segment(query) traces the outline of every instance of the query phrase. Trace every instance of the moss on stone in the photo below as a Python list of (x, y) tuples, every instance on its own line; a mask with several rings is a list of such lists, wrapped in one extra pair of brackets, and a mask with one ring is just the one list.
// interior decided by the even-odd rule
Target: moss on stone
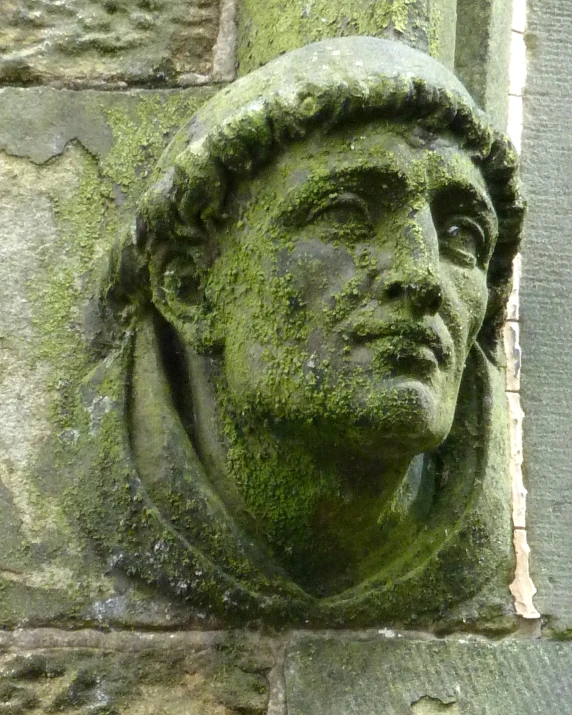
[(50, 192), (54, 207), (54, 216), (58, 226), (58, 242), (56, 250), (60, 258), (54, 269), (37, 278), (30, 287), (34, 308), (34, 325), (39, 335), (38, 349), (31, 359), (49, 363), (52, 368), (51, 384), (57, 396), (53, 414), (62, 431), (73, 426), (70, 422), (71, 408), (79, 383), (84, 378), (93, 357), (85, 342), (84, 323), (86, 303), (95, 290), (100, 279), (99, 260), (107, 255), (119, 228), (130, 214), (151, 170), (174, 131), (210, 94), (209, 89), (194, 93), (169, 92), (161, 93), (139, 93), (133, 114), (116, 108), (105, 109), (105, 94), (99, 95), (108, 119), (113, 138), (112, 149), (103, 157), (93, 156), (77, 145), (71, 151), (69, 171), (78, 173), (78, 183), (74, 190), (63, 194), (56, 184)]
[(245, 0), (239, 7), (239, 35), (238, 58), (239, 74), (244, 75), (285, 52), (325, 38), (353, 35), (369, 35), (402, 40), (419, 49), (427, 51), (429, 47), (429, 13), (425, 4), (414, 0), (370, 1), (351, 0), (340, 7), (326, 0), (297, 0), (285, 4), (276, 0), (260, 3), (255, 0)]
[(129, 636), (115, 632), (115, 643), (92, 643), (96, 647), (49, 648), (0, 655), (0, 709), (8, 713), (47, 712), (81, 712), (138, 715), (160, 712), (172, 715), (213, 715), (221, 713), (247, 713), (251, 715), (262, 715), (266, 712), (269, 695), (268, 674), (274, 661), (270, 643), (221, 633), (216, 643), (187, 644), (185, 648), (175, 647), (164, 640), (152, 643), (129, 652)]
[[(8, 566), (14, 563), (14, 573), (7, 571), (0, 590), (0, 625), (61, 623), (84, 623), (94, 616), (88, 615), (91, 601), (108, 599), (113, 593), (112, 581), (102, 574), (102, 566), (77, 524), (76, 476), (70, 466), (77, 457), (79, 442), (99, 418), (106, 420), (112, 386), (103, 382), (91, 414), (82, 415), (76, 408), (80, 386), (101, 355), (101, 327), (87, 308), (101, 278), (101, 263), (132, 210), (149, 172), (176, 128), (215, 91), (208, 87), (192, 91), (138, 92), (128, 97), (107, 93), (76, 94), (78, 108), (65, 93), (67, 111), (94, 115), (94, 125), (101, 126), (101, 113), (106, 114), (113, 145), (104, 152), (105, 137), (101, 139), (102, 154), (89, 153), (78, 140), (67, 145), (61, 155), (20, 172), (23, 177), (34, 176), (40, 195), (49, 197), (57, 230), (55, 243), (44, 248), (41, 268), (28, 283), (26, 298), (32, 306), (33, 349), (22, 357), (31, 373), (40, 371), (46, 391), (37, 398), (46, 404), (53, 433), (26, 472), (19, 475), (38, 526), (38, 539), (30, 544), (22, 533), (20, 552), (10, 551)], [(112, 438), (106, 446), (111, 453), (114, 442)]]
[[(133, 333), (137, 333), (135, 370), (111, 340), (108, 361), (89, 380), (88, 407), (107, 396), (114, 404), (84, 445), (91, 464), (82, 473), (81, 496), (88, 531), (124, 570), (233, 621), (260, 615), (272, 621), (363, 624), (386, 618), (414, 621), (418, 613), (443, 612), (454, 602), (473, 594), (483, 582), (497, 577), (511, 557), (504, 443), (488, 452), (490, 388), (499, 375), (478, 347), (473, 350), (458, 405), (457, 426), (442, 454), (429, 456), (442, 487), (430, 527), (406, 544), (409, 528), (393, 529), (404, 541), (403, 548), (379, 565), (373, 557), (343, 590), (337, 583), (325, 599), (301, 590), (275, 566), (275, 556), (283, 564), (310, 540), (304, 521), (322, 495), (335, 488), (336, 474), (316, 470), (286, 432), (274, 444), (261, 440), (247, 419), (250, 412), (263, 409), (283, 423), (303, 417), (316, 421), (315, 441), (333, 437), (328, 428), (348, 412), (347, 397), (354, 390), (367, 390), (368, 380), (356, 371), (351, 384), (319, 383), (331, 355), (322, 355), (304, 375), (303, 392), (313, 410), (308, 416), (292, 398), (299, 388), (300, 356), (288, 343), (304, 337), (305, 321), (292, 318), (304, 308), (296, 304), (295, 269), (281, 270), (282, 253), (291, 259), (297, 242), (285, 240), (267, 216), (281, 198), (281, 189), (267, 185), (257, 198), (257, 216), (234, 211), (222, 198), (229, 189), (241, 190), (235, 176), (264, 182), (264, 170), (281, 147), (291, 142), (294, 155), (308, 147), (295, 140), (332, 137), (334, 125), (352, 128), (350, 121), (390, 109), (396, 126), (411, 134), (411, 125), (399, 120), (402, 109), (410, 122), (416, 106), (422, 107), (421, 132), (455, 136), (482, 169), (492, 193), (509, 197), (498, 204), (502, 227), (498, 273), (491, 276), (491, 333), (481, 337), (486, 351), (495, 346), (495, 317), (502, 309), (500, 295), (508, 285), (503, 257), (514, 249), (521, 210), (515, 185), (505, 180), (514, 170), (510, 151), (493, 142), (493, 133), (448, 74), (435, 86), (421, 79), (411, 81), (411, 65), (422, 75), (441, 72), (427, 58), (402, 47), (366, 38), (338, 41), (338, 55), (327, 42), (300, 52), (326, 55), (308, 84), (296, 78), (291, 56), (278, 63), (222, 92), (179, 133), (164, 155), (140, 206), (138, 244), (149, 274), (131, 274), (118, 313), (131, 306), (133, 322), (123, 321), (123, 348), (129, 350)], [(284, 339), (280, 354), (263, 354), (269, 391), (255, 390), (237, 406), (223, 389), (219, 392), (224, 436), (229, 444), (229, 482), (238, 490), (271, 546), (269, 555), (257, 550), (257, 528), (244, 534), (248, 520), (228, 509), (230, 488), (218, 489), (203, 471), (172, 398), (185, 389), (175, 378), (170, 388), (154, 382), (163, 373), (160, 363), (138, 373), (154, 349), (160, 361), (163, 331), (149, 310), (149, 298), (185, 344), (199, 354), (215, 356), (221, 347), (221, 328), (240, 342), (247, 327), (263, 341)], [(235, 251), (222, 251), (213, 280), (201, 252), (206, 228), (226, 223), (238, 226)], [(350, 281), (322, 317), (322, 328), (337, 322), (358, 290)], [(347, 63), (341, 50), (353, 56), (355, 42), (360, 42), (360, 58), (348, 81), (332, 83), (332, 73), (346, 77)], [(363, 545), (347, 525), (338, 527), (339, 540), (356, 551)], [(408, 67), (407, 79), (388, 80), (379, 66), (385, 61), (393, 74), (399, 62)], [(242, 286), (236, 325), (228, 323), (227, 308)], [(406, 405), (388, 395), (386, 409), (397, 419)], [(426, 179), (421, 167), (411, 166), (412, 187)], [(143, 302), (127, 290), (148, 280)], [(113, 263), (104, 299), (118, 273), (127, 264)], [(123, 391), (127, 374), (133, 376), (128, 413)], [(252, 222), (268, 239), (262, 248), (253, 239)], [(115, 371), (111, 386), (102, 389), (104, 372)], [(410, 239), (419, 243), (419, 227), (410, 222)], [(387, 507), (390, 518), (399, 523), (398, 504)], [(132, 259), (132, 234), (123, 246), (127, 259)], [(479, 569), (466, 555), (474, 549), (479, 553)], [(241, 369), (240, 360), (228, 352), (227, 363)], [(361, 270), (368, 271), (369, 260), (355, 256)], [(132, 420), (131, 445), (125, 437), (128, 420)], [(312, 134), (318, 124), (328, 125), (324, 134)], [(487, 482), (486, 497), (481, 493), (483, 473)], [(378, 72), (384, 80), (368, 86)], [(261, 292), (273, 297), (265, 306)], [(246, 419), (233, 419), (240, 409)], [(259, 453), (251, 460), (250, 447)]]

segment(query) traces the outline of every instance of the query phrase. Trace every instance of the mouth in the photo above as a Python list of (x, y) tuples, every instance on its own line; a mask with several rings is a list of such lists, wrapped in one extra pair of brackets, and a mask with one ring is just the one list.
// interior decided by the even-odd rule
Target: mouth
[(437, 327), (430, 324), (407, 321), (385, 321), (368, 316), (358, 316), (344, 327), (342, 333), (355, 345), (361, 345), (382, 340), (389, 343), (387, 352), (392, 355), (397, 362), (424, 362), (435, 365), (443, 365), (449, 362), (452, 356), (452, 349), (450, 343)]

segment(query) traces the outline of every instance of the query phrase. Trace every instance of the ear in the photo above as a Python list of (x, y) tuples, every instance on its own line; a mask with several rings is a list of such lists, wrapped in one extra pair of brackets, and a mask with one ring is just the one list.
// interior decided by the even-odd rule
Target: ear
[(211, 354), (221, 352), (224, 346), (222, 336), (217, 335), (216, 311), (205, 298), (205, 287), (208, 281), (210, 271), (216, 257), (207, 239), (197, 244), (188, 245), (183, 249), (173, 241), (167, 242), (155, 247), (149, 262), (152, 302), (162, 315), (176, 330), (186, 345), (199, 354)]

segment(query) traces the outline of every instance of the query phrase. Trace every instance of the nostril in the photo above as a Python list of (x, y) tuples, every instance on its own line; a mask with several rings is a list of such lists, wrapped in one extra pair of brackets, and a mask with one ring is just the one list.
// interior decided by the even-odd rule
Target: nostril
[(418, 309), (435, 314), (441, 307), (443, 300), (442, 290), (438, 284), (433, 282), (407, 283), (398, 280), (387, 283), (384, 288), (385, 296), (388, 300), (405, 299)]
[(430, 308), (436, 312), (440, 309), (443, 301), (443, 297), (441, 289), (437, 288), (434, 292), (431, 302)]
[(441, 306), (443, 301), (443, 297), (441, 289), (439, 286), (435, 286), (432, 290), (432, 295), (430, 301), (430, 308), (436, 312)]
[(393, 299), (398, 298), (404, 294), (403, 286), (399, 282), (394, 282), (386, 285), (386, 294), (389, 299)]
[(412, 301), (416, 307), (430, 312), (431, 313), (436, 313), (441, 307), (443, 299), (441, 288), (437, 285), (428, 285), (424, 286), (418, 285), (412, 285), (410, 288), (410, 292)]

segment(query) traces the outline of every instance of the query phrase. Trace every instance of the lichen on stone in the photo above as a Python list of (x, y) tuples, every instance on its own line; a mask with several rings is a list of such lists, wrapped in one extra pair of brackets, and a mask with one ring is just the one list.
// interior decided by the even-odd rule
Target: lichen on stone
[[(118, 567), (200, 607), (233, 621), (261, 617), (274, 621), (363, 624), (386, 619), (411, 620), (421, 613), (437, 613), (470, 596), (491, 579), (506, 580), (511, 564), (510, 523), (501, 379), (496, 360), (499, 327), (510, 282), (510, 264), (519, 239), (523, 208), (518, 186), (516, 156), (506, 139), (496, 133), (453, 77), (421, 53), (371, 37), (329, 40), (286, 55), (220, 93), (184, 126), (160, 160), (139, 203), (137, 223), (123, 232), (123, 242), (110, 251), (108, 269), (102, 280), (99, 306), (103, 312), (101, 364), (85, 381), (84, 406), (109, 398), (113, 407), (81, 442), (78, 497), (88, 534)], [(293, 241), (280, 247), (277, 229), (259, 217), (269, 240), (265, 253), (250, 240), (249, 212), (234, 214), (228, 196), (244, 190), (283, 152), (316, 138), (326, 141), (340, 129), (377, 121), (390, 123), (409, 136), (412, 124), (427, 137), (452, 136), (481, 173), (499, 219), (499, 239), (488, 269), (489, 300), (483, 327), (467, 361), (453, 428), (444, 446), (423, 462), (424, 479), (439, 485), (433, 512), (419, 518), (420, 533), (405, 526), (394, 528), (405, 540), (376, 570), (373, 556), (351, 588), (324, 595), (306, 588), (288, 572), (288, 548), (310, 543), (308, 532), (298, 529), (321, 489), (332, 489), (336, 478), (315, 468), (285, 434), (275, 444), (260, 442), (246, 419), (239, 419), (223, 388), (219, 393), (222, 438), (228, 448), (226, 465), (218, 475), (215, 445), (205, 465), (200, 459), (188, 381), (194, 378), (187, 361), (210, 359), (210, 381), (224, 385), (217, 373), (225, 306), (238, 278), (252, 287), (243, 294), (244, 308), (236, 338), (248, 324), (264, 340), (285, 326), (284, 347), (278, 360), (263, 352), (273, 393), (273, 414), (288, 418), (300, 356), (287, 343), (304, 335), (304, 321), (289, 320), (297, 309), (293, 270), (280, 272), (280, 251), (292, 256)], [(320, 391), (318, 372), (326, 367), (328, 355), (305, 372), (316, 418), (338, 417), (354, 387), (340, 384)], [(242, 241), (232, 260), (211, 238), (226, 221), (237, 227)], [(276, 298), (277, 311), (250, 308), (266, 276), (271, 276), (264, 289)], [(323, 324), (335, 322), (357, 286), (348, 282)], [(277, 204), (280, 193), (272, 186), (257, 208), (262, 213)], [(340, 528), (340, 542), (360, 548), (349, 529)], [(400, 523), (399, 505), (388, 505), (387, 522)], [(256, 395), (242, 406), (245, 416), (260, 404)], [(221, 269), (217, 281), (210, 280), (213, 259)], [(397, 415), (407, 407), (395, 399), (390, 414)], [(122, 168), (110, 161), (115, 177), (124, 182)], [(353, 261), (367, 272), (368, 260), (354, 256)], [(412, 168), (411, 183), (424, 180)], [(410, 224), (411, 241), (419, 228)], [(269, 270), (261, 279), (259, 265)]]

